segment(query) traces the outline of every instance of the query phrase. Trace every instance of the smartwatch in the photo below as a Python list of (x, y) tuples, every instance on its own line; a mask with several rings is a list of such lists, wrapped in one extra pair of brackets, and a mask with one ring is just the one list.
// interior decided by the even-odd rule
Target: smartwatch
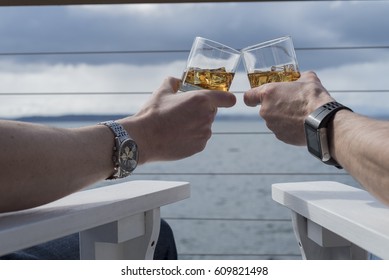
[(328, 144), (328, 136), (327, 127), (337, 111), (344, 109), (352, 111), (351, 109), (337, 102), (333, 101), (323, 105), (310, 114), (305, 120), (304, 124), (305, 130), (306, 139), (308, 151), (314, 156), (326, 164), (334, 166), (342, 170), (342, 168), (331, 156)]

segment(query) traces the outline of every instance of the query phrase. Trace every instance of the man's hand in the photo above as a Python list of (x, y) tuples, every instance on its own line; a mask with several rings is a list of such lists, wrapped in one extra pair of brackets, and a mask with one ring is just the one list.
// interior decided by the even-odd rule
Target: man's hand
[(266, 122), (267, 127), (274, 132), (276, 137), (280, 140), (286, 143), (296, 145), (306, 145), (304, 129), (304, 121), (307, 116), (317, 108), (326, 103), (334, 100), (323, 86), (314, 72), (304, 72), (297, 81), (293, 82), (270, 83), (248, 90), (244, 95), (244, 100), (247, 106), (253, 106), (261, 105), (259, 114)]
[(150, 99), (134, 117), (127, 118), (121, 121), (127, 128), (128, 132), (138, 144), (140, 153), (140, 163), (165, 160), (176, 160), (190, 156), (203, 150), (212, 134), (212, 126), (218, 107), (232, 107), (236, 102), (236, 98), (232, 93), (221, 91), (199, 90), (181, 93), (177, 93), (180, 84), (180, 80), (175, 78), (169, 77), (163, 83), (160, 88), (153, 93)]

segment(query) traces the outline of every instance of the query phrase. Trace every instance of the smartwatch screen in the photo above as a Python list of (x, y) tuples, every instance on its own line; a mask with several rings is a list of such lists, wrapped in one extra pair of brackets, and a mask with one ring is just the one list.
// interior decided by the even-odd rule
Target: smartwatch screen
[(318, 139), (318, 134), (317, 130), (313, 128), (308, 125), (306, 125), (305, 128), (307, 144), (308, 150), (317, 157), (320, 158), (321, 158), (321, 149), (319, 145), (320, 141), (320, 139)]

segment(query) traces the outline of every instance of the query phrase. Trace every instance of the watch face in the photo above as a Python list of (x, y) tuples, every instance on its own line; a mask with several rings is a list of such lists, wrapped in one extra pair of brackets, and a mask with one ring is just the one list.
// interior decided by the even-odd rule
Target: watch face
[(138, 162), (138, 149), (136, 144), (133, 140), (129, 139), (127, 139), (121, 144), (119, 152), (119, 165), (120, 167), (123, 171), (131, 173), (136, 167)]

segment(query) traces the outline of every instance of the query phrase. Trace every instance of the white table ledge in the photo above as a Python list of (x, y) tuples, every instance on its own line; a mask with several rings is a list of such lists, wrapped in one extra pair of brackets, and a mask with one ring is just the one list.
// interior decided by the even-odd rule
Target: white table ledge
[(308, 259), (366, 259), (369, 252), (383, 259), (389, 259), (389, 208), (377, 200), (366, 191), (336, 182), (328, 181), (320, 181), (316, 182), (305, 182), (272, 184), (272, 196), (274, 200), (292, 210), (292, 219), (296, 236), (300, 246), (303, 258)]
[(160, 207), (188, 198), (190, 194), (190, 187), (188, 183), (184, 182), (156, 181), (132, 181), (94, 189), (78, 192), (51, 203), (31, 209), (0, 214), (0, 255), (2, 255), (48, 241), (74, 233), (80, 232), (81, 259), (152, 259), (157, 238), (159, 234), (160, 218)]

